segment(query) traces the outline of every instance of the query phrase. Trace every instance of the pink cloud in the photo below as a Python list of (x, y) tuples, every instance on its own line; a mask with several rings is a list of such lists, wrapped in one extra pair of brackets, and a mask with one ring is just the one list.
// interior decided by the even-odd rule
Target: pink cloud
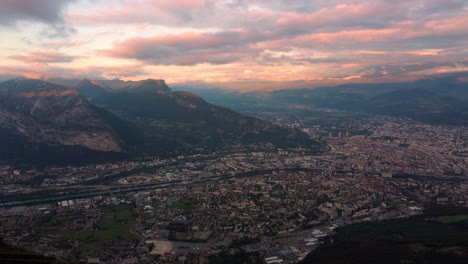
[(71, 62), (77, 58), (78, 57), (68, 55), (64, 53), (54, 52), (43, 52), (40, 51), (36, 52), (32, 52), (26, 55), (12, 55), (8, 57), (8, 58), (28, 63), (46, 63), (67, 62)]
[(441, 20), (432, 20), (425, 23), (425, 28), (436, 34), (453, 35), (468, 34), (468, 15), (467, 14), (455, 17)]
[(80, 46), (90, 41), (67, 40), (60, 40), (58, 41), (54, 41), (48, 42), (41, 44), (42, 47), (46, 49), (51, 49), (55, 50), (63, 48), (67, 48), (75, 46)]
[[(149, 0), (151, 1), (147, 1), (154, 7), (159, 8), (165, 10), (174, 10), (172, 11), (184, 10), (202, 7), (208, 3), (208, 1), (202, 0), (179, 0), (175, 1), (171, 0)], [(135, 1), (129, 1), (133, 3)]]
[(200, 20), (199, 14), (207, 12), (212, 6), (211, 1), (199, 0), (180, 0), (176, 1), (162, 0), (151, 0), (143, 1), (123, 0), (125, 1), (111, 3), (104, 8), (99, 7), (82, 11), (71, 12), (69, 19), (72, 23), (91, 24), (103, 23), (106, 24), (124, 24), (147, 23), (158, 23), (167, 25), (171, 25)]
[(21, 76), (38, 79), (43, 78), (45, 79), (58, 77), (63, 78), (85, 78), (85, 77), (94, 79), (111, 78), (130, 78), (148, 74), (143, 68), (145, 66), (141, 64), (137, 64), (114, 66), (99, 65), (76, 68), (68, 67), (60, 67), (52, 66), (42, 63), (38, 63), (33, 65), (21, 66), (4, 66), (0, 65), (0, 78), (6, 79)]
[[(341, 28), (353, 26), (357, 26), (371, 20), (377, 21), (381, 22), (387, 22), (387, 19), (396, 16), (396, 14), (388, 12), (390, 6), (388, 3), (381, 1), (370, 1), (357, 4), (339, 4), (335, 6), (323, 8), (314, 12), (305, 14), (294, 12), (283, 13), (277, 18), (275, 23), (278, 27), (286, 29), (294, 30), (294, 28), (299, 28), (305, 31), (315, 30), (320, 31), (325, 29), (334, 27)], [(399, 10), (404, 8), (397, 6)], [(322, 28), (312, 28), (314, 27), (324, 27)], [(367, 24), (371, 25), (372, 21)], [(400, 16), (405, 15), (400, 13)]]
[(100, 53), (109, 56), (134, 59), (150, 62), (157, 65), (191, 65), (203, 63), (222, 64), (237, 61), (249, 55), (252, 50), (248, 45), (257, 35), (248, 32), (236, 31), (227, 31), (229, 32), (209, 33), (188, 33), (172, 35), (158, 36), (146, 38), (133, 38), (120, 42), (115, 43), (113, 49), (100, 51)]
[[(91, 75), (96, 76), (136, 78), (142, 75), (163, 72), (175, 80), (187, 79), (192, 80), (198, 79), (221, 81), (272, 79), (284, 81), (296, 78), (324, 78), (351, 79), (357, 76), (384, 78), (383, 74), (403, 76), (415, 71), (434, 72), (434, 67), (447, 67), (468, 56), (468, 14), (466, 0), (391, 0), (316, 1), (304, 0), (240, 0), (226, 1), (204, 0), (148, 0), (86, 1), (66, 9), (57, 1), (43, 0), (61, 8), (34, 20), (58, 22), (63, 19), (72, 26), (76, 26), (78, 37), (70, 36), (54, 41), (43, 42), (47, 36), (29, 37), (29, 33), (39, 35), (38, 32), (25, 32), (31, 47), (22, 49), (23, 54), (4, 52), (4, 57), (30, 64), (32, 69), (22, 69), (33, 74)], [(32, 0), (26, 0), (20, 20), (45, 8), (31, 6)], [(91, 56), (85, 60), (75, 61), (76, 57), (61, 53), (58, 49)], [(70, 68), (45, 67), (44, 63), (69, 63)], [(9, 10), (17, 10), (23, 1), (11, 1)], [(122, 62), (131, 63), (133, 67), (109, 65)], [(95, 66), (101, 62), (106, 62), (104, 66)], [(8, 17), (7, 11), (0, 10)], [(254, 73), (249, 74), (246, 67)]]
[[(338, 42), (344, 41), (363, 42), (381, 41), (398, 36), (401, 37), (406, 34), (400, 29), (396, 28), (388, 28), (386, 29), (365, 29), (344, 31), (329, 33), (320, 33), (300, 36), (294, 40), (298, 42), (303, 43), (317, 42), (327, 44), (341, 44)], [(346, 42), (342, 44), (346, 46)]]

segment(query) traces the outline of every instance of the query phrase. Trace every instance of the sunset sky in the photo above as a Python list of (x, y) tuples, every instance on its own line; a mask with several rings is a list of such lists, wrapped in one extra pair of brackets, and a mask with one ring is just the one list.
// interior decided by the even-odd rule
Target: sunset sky
[(468, 0), (273, 0), (146, 0), (0, 0), (0, 80), (19, 75), (37, 78), (59, 77), (76, 78), (118, 78), (129, 80), (152, 78), (165, 79), (169, 84), (184, 83), (209, 83), (234, 87), (266, 87), (279, 83), (320, 85), (329, 83), (394, 81), (415, 79), (434, 74), (468, 71)]

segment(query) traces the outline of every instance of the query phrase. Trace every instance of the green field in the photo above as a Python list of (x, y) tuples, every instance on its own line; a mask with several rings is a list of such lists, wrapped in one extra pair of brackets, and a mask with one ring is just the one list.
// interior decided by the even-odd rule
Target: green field
[(78, 215), (69, 214), (53, 216), (49, 219), (44, 219), (44, 222), (39, 226), (37, 236), (40, 237), (59, 234), (66, 238), (78, 241), (79, 245), (74, 250), (78, 252), (87, 252), (95, 250), (99, 250), (104, 247), (107, 243), (118, 240), (127, 239), (138, 239), (137, 235), (131, 233), (131, 229), (135, 226), (137, 217), (129, 205), (120, 205), (118, 206), (102, 208), (101, 225), (95, 230), (74, 231), (69, 228), (73, 222), (73, 219)]
[(117, 207), (103, 208), (102, 213), (103, 225), (97, 230), (87, 230), (76, 232), (73, 237), (86, 246), (99, 249), (102, 248), (105, 244), (115, 240), (130, 239), (137, 239), (136, 235), (130, 232), (132, 227), (136, 224), (136, 218), (130, 207), (126, 206), (115, 206)]
[(466, 222), (468, 223), (468, 215), (455, 215), (451, 216), (441, 216), (436, 218), (439, 222), (446, 223)]
[(71, 224), (73, 223), (74, 216), (72, 215), (66, 214), (68, 215), (54, 215), (49, 218), (43, 219), (43, 221), (38, 228), (38, 237), (43, 236), (51, 234), (55, 235), (56, 234), (67, 236), (74, 231), (69, 231), (66, 227)]
[(188, 203), (180, 201), (178, 201), (174, 203), (168, 208), (177, 209), (191, 209), (192, 207), (192, 205)]
[(388, 204), (389, 206), (398, 207), (405, 204), (405, 202), (396, 200), (394, 201), (392, 201), (388, 202)]

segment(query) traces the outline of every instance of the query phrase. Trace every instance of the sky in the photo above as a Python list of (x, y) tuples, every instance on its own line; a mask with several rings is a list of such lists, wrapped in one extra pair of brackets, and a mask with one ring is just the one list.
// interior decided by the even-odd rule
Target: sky
[(464, 0), (261, 0), (9, 0), (0, 0), (0, 79), (21, 76), (36, 78), (74, 78), (139, 80), (148, 78), (165, 79), (168, 84), (203, 83), (238, 89), (272, 89), (289, 86), (313, 86), (351, 82), (386, 82), (414, 80), (427, 76), (456, 72), (468, 72), (468, 1)]

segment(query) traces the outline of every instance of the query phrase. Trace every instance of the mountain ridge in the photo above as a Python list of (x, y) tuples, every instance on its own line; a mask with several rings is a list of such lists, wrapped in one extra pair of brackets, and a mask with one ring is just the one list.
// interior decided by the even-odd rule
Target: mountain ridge
[[(283, 145), (297, 146), (307, 142), (314, 144), (303, 131), (294, 131), (276, 126), (268, 122), (252, 117), (243, 116), (227, 108), (210, 104), (201, 97), (192, 93), (180, 91), (174, 92), (170, 91), (162, 93), (149, 89), (144, 90), (120, 90), (109, 95), (93, 98), (92, 103), (113, 113), (140, 124), (153, 139), (147, 138), (149, 141), (154, 140), (165, 145), (181, 145), (203, 147), (221, 146), (235, 142), (243, 143), (268, 142)], [(164, 142), (160, 141), (164, 138)]]
[[(110, 127), (103, 123), (99, 116), (95, 114), (88, 101), (81, 96), (77, 90), (68, 89), (42, 81), (37, 81), (26, 79), (3, 82), (0, 88), (0, 98), (2, 122), (1, 123), (3, 128), (10, 128), (17, 127), (16, 132), (28, 138), (34, 142), (51, 144), (74, 145), (81, 145), (94, 150), (101, 151), (122, 152), (122, 146)], [(70, 128), (79, 129), (81, 133), (79, 135), (73, 132)], [(62, 112), (64, 106), (67, 106), (67, 113)], [(94, 137), (99, 140), (91, 139)]]
[(67, 87), (41, 80), (25, 79), (16, 79), (0, 83), (0, 127), (5, 139), (20, 143), (17, 150), (12, 150), (14, 156), (3, 150), (1, 157), (10, 157), (32, 156), (26, 153), (30, 142), (39, 153), (49, 151), (58, 155), (62, 150), (83, 153), (89, 151), (98, 153), (119, 154), (123, 157), (129, 157), (145, 155), (180, 154), (198, 148), (205, 149), (214, 149), (238, 143), (256, 144), (261, 143), (272, 143), (279, 146), (307, 146), (317, 151), (323, 150), (323, 144), (312, 140), (302, 131), (278, 127), (266, 121), (241, 115), (227, 108), (216, 106), (208, 103), (198, 95), (189, 92), (171, 91), (164, 81), (146, 80), (139, 82), (130, 82), (131, 86), (117, 90), (111, 90), (100, 82), (85, 79), (80, 82), (74, 82)]
[[(312, 89), (285, 89), (268, 92), (258, 91), (243, 93), (211, 89), (205, 90), (195, 89), (210, 102), (242, 111), (247, 109), (251, 112), (260, 109), (276, 108), (285, 110), (298, 106), (312, 108), (328, 108), (356, 112), (412, 118), (419, 121), (437, 125), (455, 125), (468, 126), (468, 82), (463, 80), (464, 75), (455, 74), (451, 75), (433, 77), (412, 82), (385, 83), (373, 84), (345, 84), (328, 87), (320, 87)], [(181, 89), (190, 87), (181, 87)]]

